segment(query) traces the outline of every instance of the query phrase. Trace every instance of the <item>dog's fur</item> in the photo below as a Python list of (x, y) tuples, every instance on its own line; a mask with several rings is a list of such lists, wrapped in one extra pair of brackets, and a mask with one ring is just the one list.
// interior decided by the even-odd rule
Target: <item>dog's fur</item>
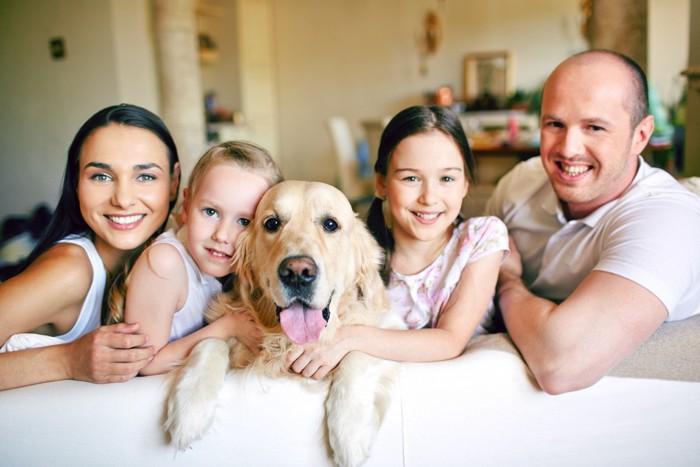
[[(330, 339), (340, 326), (359, 324), (397, 328), (401, 327), (388, 312), (388, 300), (379, 273), (382, 252), (362, 221), (356, 218), (345, 196), (338, 190), (324, 183), (288, 181), (272, 187), (260, 202), (254, 220), (242, 237), (234, 258), (234, 267), (238, 280), (233, 292), (219, 296), (207, 312), (209, 322), (224, 314), (252, 311), (263, 332), (262, 349), (256, 357), (234, 338), (227, 343), (216, 339), (206, 339), (195, 347), (183, 368), (177, 371), (168, 401), (166, 426), (176, 447), (183, 450), (205, 433), (213, 423), (217, 396), (228, 368), (251, 368), (271, 376), (285, 376), (287, 355), (295, 346), (290, 337), (298, 342)], [(366, 459), (388, 403), (388, 389), (395, 376), (395, 365), (358, 352), (350, 352), (329, 376), (331, 383), (326, 405), (326, 420), (330, 445), (337, 465), (358, 465)], [(292, 320), (292, 313), (283, 310), (291, 306), (298, 314)]]

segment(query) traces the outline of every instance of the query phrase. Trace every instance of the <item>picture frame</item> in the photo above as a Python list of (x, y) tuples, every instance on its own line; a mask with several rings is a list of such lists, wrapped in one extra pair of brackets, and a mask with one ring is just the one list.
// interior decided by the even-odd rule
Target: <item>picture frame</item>
[(512, 55), (509, 51), (478, 52), (465, 55), (463, 64), (464, 70), (463, 93), (466, 102), (473, 102), (486, 92), (491, 94), (499, 103), (504, 104), (509, 96), (514, 92), (513, 61)]

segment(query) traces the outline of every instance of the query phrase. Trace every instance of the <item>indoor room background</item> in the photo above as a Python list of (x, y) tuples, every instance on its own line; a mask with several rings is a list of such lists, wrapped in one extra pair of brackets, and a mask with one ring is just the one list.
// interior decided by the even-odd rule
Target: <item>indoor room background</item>
[[(384, 118), (407, 106), (425, 103), (428, 95), (446, 85), (460, 98), (463, 89), (464, 57), (471, 52), (508, 51), (512, 57), (513, 87), (527, 94), (538, 90), (551, 69), (568, 55), (588, 48), (581, 31), (582, 0), (482, 0), (203, 0), (197, 11), (195, 25), (204, 53), (199, 64), (199, 102), (186, 111), (205, 125), (205, 99), (229, 125), (222, 136), (243, 136), (267, 146), (281, 164), (286, 178), (337, 183), (338, 171), (327, 119), (343, 115), (351, 124), (354, 137), (362, 137), (362, 121)], [(79, 126), (97, 109), (124, 101), (148, 108), (163, 116), (175, 136), (186, 171), (206, 148), (206, 134), (201, 134), (201, 142), (181, 144), (176, 124), (164, 114), (156, 31), (154, 25), (157, 2), (149, 0), (1, 0), (0, 13), (0, 217), (28, 214), (38, 203), (56, 204), (68, 146)], [(699, 0), (648, 0), (647, 72), (664, 105), (675, 106), (685, 87), (681, 72), (688, 67), (692, 17), (700, 14)], [(426, 44), (426, 12), (435, 12), (439, 20), (440, 41), (432, 51)], [(188, 4), (193, 0), (168, 0)]]

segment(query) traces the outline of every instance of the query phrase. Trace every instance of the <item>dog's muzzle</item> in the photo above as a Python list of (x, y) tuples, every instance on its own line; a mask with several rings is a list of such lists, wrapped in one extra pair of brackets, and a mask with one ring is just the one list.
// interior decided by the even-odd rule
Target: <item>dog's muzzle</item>
[(322, 332), (330, 318), (330, 304), (333, 296), (332, 292), (324, 309), (314, 308), (314, 295), (318, 270), (317, 263), (309, 256), (291, 256), (284, 259), (278, 267), (278, 275), (288, 304), (283, 307), (277, 306), (277, 315), (283, 331), (292, 342), (299, 344), (318, 341)]

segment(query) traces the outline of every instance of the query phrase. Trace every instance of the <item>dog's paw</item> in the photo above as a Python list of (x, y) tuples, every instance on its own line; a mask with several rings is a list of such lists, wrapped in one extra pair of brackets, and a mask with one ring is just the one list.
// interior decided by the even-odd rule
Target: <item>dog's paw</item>
[(369, 457), (374, 440), (379, 428), (379, 423), (373, 403), (362, 407), (336, 407), (333, 411), (328, 413), (328, 428), (329, 440), (333, 453), (335, 464), (342, 467), (354, 467), (360, 465)]
[(370, 453), (367, 446), (353, 445), (343, 440), (342, 446), (333, 448), (333, 452), (334, 462), (337, 467), (355, 467), (359, 466), (369, 457)]
[(333, 454), (333, 459), (336, 465), (343, 467), (354, 467), (362, 464), (369, 456), (372, 450), (372, 444), (379, 428), (375, 414), (363, 408), (359, 409), (344, 410), (343, 416), (328, 419), (328, 436)]
[(214, 423), (219, 392), (223, 385), (228, 365), (228, 348), (225, 342), (217, 339), (207, 339), (196, 346), (186, 365), (177, 372), (175, 381), (167, 401), (167, 417), (164, 427), (171, 437), (171, 442), (178, 450), (183, 451), (189, 447), (193, 442), (201, 438)]
[(370, 456), (373, 443), (382, 423), (389, 401), (389, 390), (395, 374), (389, 366), (369, 355), (351, 351), (339, 365), (333, 379), (326, 406), (329, 441), (336, 465), (346, 467), (360, 466)]
[(214, 421), (216, 410), (216, 398), (202, 397), (196, 397), (175, 395), (168, 400), (167, 407), (167, 419), (165, 423), (165, 429), (169, 432), (171, 439), (171, 444), (181, 451), (185, 450), (194, 442), (202, 438), (205, 433), (212, 425)]

